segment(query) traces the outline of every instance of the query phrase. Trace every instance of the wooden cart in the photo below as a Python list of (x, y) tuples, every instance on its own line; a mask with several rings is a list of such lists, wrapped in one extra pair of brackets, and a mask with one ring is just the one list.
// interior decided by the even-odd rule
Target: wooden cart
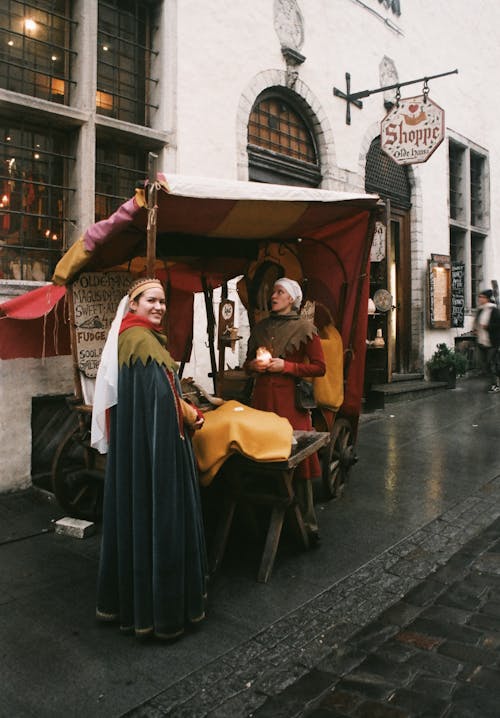
[[(61, 302), (61, 287), (65, 287), (75, 369), (74, 424), (61, 441), (54, 458), (52, 476), (54, 492), (64, 509), (73, 516), (94, 519), (100, 516), (103, 485), (104, 459), (88, 446), (92, 406), (91, 393), (82, 383), (90, 364), (96, 368), (107, 327), (99, 324), (100, 310), (82, 312), (82, 279), (100, 276), (111, 285), (113, 277), (118, 277), (115, 294), (108, 297), (108, 306), (115, 308), (130, 276), (154, 275), (166, 283), (168, 308), (167, 327), (171, 352), (183, 368), (190, 355), (193, 329), (193, 293), (202, 292), (205, 298), (212, 383), (210, 394), (240, 398), (235, 391), (234, 370), (227, 370), (224, 351), (232, 341), (239, 341), (229, 320), (217, 338), (212, 302), (213, 290), (221, 286), (224, 302), (228, 280), (239, 276), (238, 292), (248, 311), (250, 326), (267, 313), (270, 289), (276, 278), (287, 275), (302, 283), (307, 307), (322, 332), (335, 331), (340, 342), (340, 369), (335, 372), (342, 391), (340, 401), (320, 404), (313, 412), (314, 427), (330, 439), (320, 451), (325, 493), (329, 499), (341, 491), (356, 455), (354, 448), (362, 396), (366, 345), (370, 250), (378, 208), (377, 196), (292, 187), (157, 174), (151, 165), (149, 175), (155, 180), (142, 187), (109, 218), (91, 226), (60, 260), (54, 273), (53, 285), (30, 293), (43, 292), (43, 314), (47, 313), (47, 304)], [(92, 349), (87, 356), (87, 368), (82, 366), (79, 340), (85, 333)]]

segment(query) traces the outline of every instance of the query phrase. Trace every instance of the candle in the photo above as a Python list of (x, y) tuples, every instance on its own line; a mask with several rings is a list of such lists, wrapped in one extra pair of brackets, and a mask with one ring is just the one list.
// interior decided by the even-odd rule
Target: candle
[(268, 349), (265, 347), (259, 347), (256, 352), (256, 359), (259, 364), (264, 367), (268, 366), (271, 360), (272, 356)]

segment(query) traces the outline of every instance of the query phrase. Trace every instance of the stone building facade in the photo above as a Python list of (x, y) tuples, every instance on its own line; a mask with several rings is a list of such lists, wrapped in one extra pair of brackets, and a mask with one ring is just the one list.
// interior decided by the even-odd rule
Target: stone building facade
[[(313, 186), (344, 191), (379, 191), (388, 208), (384, 271), (372, 275), (391, 295), (393, 304), (383, 326), (389, 348), (386, 374), (422, 371), (437, 342), (451, 343), (471, 327), (477, 291), (500, 276), (500, 256), (495, 239), (500, 227), (500, 211), (492, 200), (500, 180), (497, 120), (500, 105), (490, 90), (500, 53), (492, 28), (500, 26), (500, 6), (488, 0), (429, 3), (400, 0), (185, 0), (146, 1), (40, 0), (21, 3), (0, 2), (6, 23), (0, 32), (3, 68), (0, 72), (1, 174), (0, 232), (0, 301), (47, 282), (56, 257), (90, 225), (132, 194), (135, 182), (144, 176), (148, 151), (156, 152), (163, 172)], [(0, 491), (25, 487), (31, 482), (33, 398), (72, 392), (72, 375), (70, 357), (0, 361), (0, 434), (3, 451)], [(365, 96), (361, 108), (350, 104), (350, 124), (346, 123), (346, 101), (333, 90), (346, 91), (346, 72), (350, 77), (351, 91), (372, 90), (456, 69), (459, 73), (428, 81), (430, 97), (445, 110), (446, 138), (426, 163), (396, 167), (379, 151), (380, 121), (397, 99), (394, 89)], [(431, 328), (428, 318), (428, 261), (434, 253), (464, 264), (464, 327)], [(194, 348), (197, 362), (187, 368), (203, 381), (206, 370), (201, 348)], [(423, 82), (400, 88), (401, 98), (422, 95)], [(44, 162), (39, 172), (34, 158)]]

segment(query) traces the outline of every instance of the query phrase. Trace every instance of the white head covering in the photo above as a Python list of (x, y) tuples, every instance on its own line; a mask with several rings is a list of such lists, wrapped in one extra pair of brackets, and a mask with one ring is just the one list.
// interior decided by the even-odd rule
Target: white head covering
[(91, 446), (96, 449), (102, 454), (107, 453), (108, 447), (108, 440), (106, 422), (106, 410), (115, 405), (118, 398), (118, 343), (119, 331), (123, 318), (127, 314), (129, 306), (129, 295), (127, 294), (120, 301), (117, 311), (110, 328), (103, 350), (96, 378), (91, 426)]
[(302, 297), (303, 297), (301, 288), (298, 282), (292, 279), (285, 277), (275, 280), (274, 286), (278, 285), (284, 288), (293, 299), (293, 306), (295, 309), (299, 309), (302, 301)]

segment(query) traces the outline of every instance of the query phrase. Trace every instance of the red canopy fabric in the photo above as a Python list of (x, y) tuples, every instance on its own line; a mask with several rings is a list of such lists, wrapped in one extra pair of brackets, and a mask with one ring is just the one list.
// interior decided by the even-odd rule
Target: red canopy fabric
[[(306, 281), (306, 297), (326, 306), (335, 320), (350, 358), (343, 412), (355, 418), (361, 405), (366, 344), (370, 231), (378, 198), (373, 195), (350, 194), (323, 190), (187, 177), (158, 175), (157, 216), (156, 275), (165, 280), (170, 296), (169, 318), (173, 355), (180, 359), (185, 352), (192, 329), (192, 293), (201, 290), (201, 276), (211, 288), (246, 271), (252, 250), (273, 243), (291, 244), (301, 263)], [(89, 227), (82, 239), (70, 248), (57, 265), (54, 277), (58, 284), (69, 284), (82, 271), (107, 271), (120, 266), (138, 274), (145, 271), (148, 214), (143, 191), (139, 191), (110, 217)], [(55, 286), (44, 287), (0, 305), (0, 357), (5, 358), (69, 353), (69, 334), (61, 300), (66, 289)]]
[(69, 326), (64, 298), (66, 293), (66, 287), (51, 285), (45, 285), (7, 301), (0, 305), (0, 359), (33, 358), (49, 357), (59, 355), (71, 354)]

